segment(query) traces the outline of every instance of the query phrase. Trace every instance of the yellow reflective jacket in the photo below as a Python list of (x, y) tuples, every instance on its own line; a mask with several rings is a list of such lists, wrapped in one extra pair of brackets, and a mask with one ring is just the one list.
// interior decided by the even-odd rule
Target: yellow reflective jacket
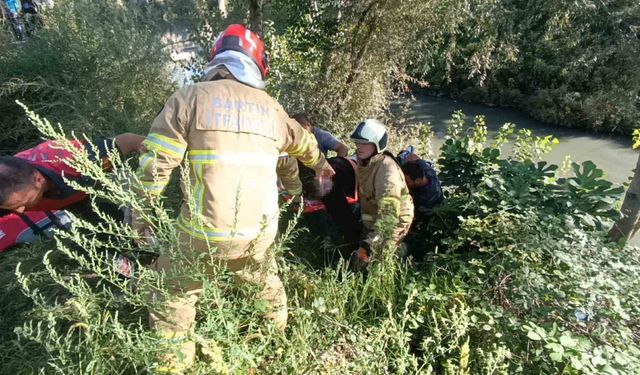
[[(321, 170), (329, 167), (313, 136), (287, 115), (283, 108), (264, 91), (250, 87), (232, 79), (219, 79), (186, 86), (172, 95), (154, 121), (144, 144), (146, 151), (141, 155), (138, 174), (145, 190), (152, 194), (161, 194), (168, 182), (172, 170), (186, 158), (188, 162), (190, 186), (181, 185), (185, 200), (176, 223), (178, 229), (195, 238), (212, 242), (225, 257), (232, 258), (241, 256), (259, 241), (263, 245), (269, 245), (275, 238), (278, 214), (276, 165), (280, 152), (286, 152), (315, 170)], [(142, 227), (140, 220), (134, 219), (134, 226)]]
[[(398, 245), (410, 228), (413, 218), (414, 209), (412, 199), (401, 168), (390, 153), (384, 152), (372, 157), (366, 166), (359, 160), (358, 165), (358, 188), (363, 224), (365, 228), (363, 247), (369, 247), (387, 241), (392, 241), (393, 245)], [(387, 237), (380, 231), (380, 226), (388, 226), (391, 232)]]

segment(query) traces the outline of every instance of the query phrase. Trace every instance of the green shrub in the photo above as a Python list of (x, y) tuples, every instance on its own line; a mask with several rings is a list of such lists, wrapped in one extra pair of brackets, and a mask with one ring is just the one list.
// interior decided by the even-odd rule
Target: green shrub
[(640, 11), (637, 2), (609, 0), (595, 2), (549, 1), (462, 1), (443, 4), (435, 14), (445, 26), (437, 32), (423, 34), (422, 38), (427, 46), (411, 64), (410, 71), (431, 83), (433, 88), (464, 100), (515, 107), (539, 120), (569, 127), (581, 127), (606, 132), (630, 133), (639, 126), (638, 100), (639, 96), (640, 76), (636, 67), (640, 50), (640, 41), (637, 30)]
[(85, 132), (96, 135), (110, 135), (127, 131), (144, 133), (161, 107), (173, 86), (170, 80), (170, 60), (167, 52), (162, 50), (159, 39), (154, 30), (133, 12), (107, 1), (70, 1), (62, 0), (46, 12), (45, 26), (23, 44), (2, 43), (0, 47), (0, 125), (4, 130), (0, 138), (0, 150), (12, 152), (33, 142), (35, 137), (22, 111), (14, 102), (17, 98), (52, 120), (64, 123), (67, 130)]
[[(506, 138), (479, 149), (473, 139), (474, 130), (461, 128), (461, 115), (457, 114), (448, 134), (458, 134), (445, 141), (438, 162), (444, 187), (449, 193), (443, 205), (434, 210), (432, 220), (422, 228), (426, 249), (436, 248), (438, 253), (428, 253), (425, 262), (428, 270), (443, 270), (445, 283), (451, 283), (459, 293), (458, 302), (470, 310), (463, 318), (465, 331), (455, 342), (459, 346), (465, 342), (476, 351), (470, 355), (470, 366), (478, 372), (488, 367), (480, 361), (486, 358), (502, 358), (502, 369), (509, 372), (614, 374), (635, 373), (640, 360), (637, 313), (640, 291), (637, 279), (640, 266), (634, 255), (637, 249), (606, 243), (606, 230), (619, 214), (611, 206), (623, 191), (602, 178), (603, 174), (592, 162), (573, 164), (573, 175), (565, 178), (556, 177), (557, 166), (530, 160), (532, 155), (549, 151), (549, 138), (515, 140), (512, 157), (502, 160), (500, 147), (510, 135), (509, 126), (504, 126), (498, 136)], [(443, 335), (438, 329), (434, 334), (428, 326), (417, 329), (425, 348), (438, 348), (431, 338)], [(447, 371), (454, 350), (437, 358), (442, 369)], [(440, 288), (429, 279), (416, 285), (432, 289)], [(438, 309), (448, 309), (443, 302)]]
[[(286, 373), (341, 374), (373, 373), (472, 374), (551, 373), (624, 374), (639, 368), (640, 265), (635, 249), (606, 243), (603, 228), (614, 215), (609, 203), (619, 194), (592, 164), (574, 165), (574, 176), (556, 178), (556, 167), (533, 162), (529, 157), (549, 150), (548, 138), (535, 139), (513, 134), (513, 126), (506, 125), (491, 144), (485, 137), (483, 118), (476, 118), (472, 127), (466, 128), (463, 113), (456, 113), (439, 161), (447, 198), (434, 212), (432, 220), (422, 229), (428, 251), (422, 263), (409, 267), (398, 265), (391, 255), (371, 268), (368, 277), (348, 273), (342, 265), (314, 268), (306, 264), (306, 254), (324, 251), (302, 231), (295, 229), (295, 220), (282, 226), (283, 233), (273, 250), (288, 294), (290, 318), (286, 334), (280, 334), (262, 318), (263, 307), (254, 303), (256, 290), (235, 285), (224, 269), (209, 275), (197, 266), (186, 266), (183, 275), (205, 282), (193, 338), (199, 344), (198, 362), (190, 373)], [(12, 252), (3, 258), (2, 295), (7, 302), (0, 307), (2, 369), (12, 373), (91, 373), (96, 374), (153, 372), (165, 343), (146, 327), (146, 310), (157, 307), (147, 296), (150, 290), (166, 294), (166, 275), (155, 274), (139, 263), (136, 286), (114, 273), (114, 254), (122, 252), (140, 260), (143, 252), (161, 252), (182, 260), (173, 222), (174, 212), (159, 200), (146, 209), (123, 181), (131, 171), (114, 155), (115, 175), (106, 175), (80, 152), (76, 166), (101, 183), (101, 189), (89, 189), (90, 196), (143, 210), (155, 229), (159, 243), (153, 247), (133, 245), (138, 236), (126, 225), (104, 216), (101, 224), (78, 220), (73, 232), (58, 234), (57, 239)], [(500, 158), (500, 148), (509, 138), (521, 139), (509, 159)], [(62, 139), (64, 134), (30, 115), (46, 137)]]

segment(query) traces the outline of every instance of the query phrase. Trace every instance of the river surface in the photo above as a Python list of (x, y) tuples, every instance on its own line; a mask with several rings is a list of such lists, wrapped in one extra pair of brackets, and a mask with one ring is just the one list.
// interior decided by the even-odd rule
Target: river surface
[(586, 130), (565, 128), (540, 122), (513, 109), (492, 107), (458, 101), (444, 97), (438, 97), (421, 94), (415, 94), (415, 101), (405, 98), (397, 101), (393, 107), (395, 112), (401, 104), (407, 105), (408, 111), (404, 116), (408, 124), (419, 122), (430, 122), (435, 133), (432, 142), (435, 148), (439, 148), (443, 142), (447, 127), (451, 120), (451, 114), (457, 110), (462, 110), (467, 117), (466, 124), (473, 124), (473, 118), (477, 115), (484, 115), (490, 139), (504, 123), (509, 122), (513, 123), (519, 128), (527, 128), (531, 130), (534, 136), (554, 135), (560, 141), (549, 154), (545, 155), (543, 159), (554, 164), (561, 165), (566, 155), (570, 155), (572, 161), (580, 163), (589, 160), (593, 161), (597, 167), (604, 170), (606, 178), (615, 183), (620, 184), (627, 181), (633, 173), (638, 157), (638, 151), (633, 150), (631, 137), (609, 134), (591, 132)]

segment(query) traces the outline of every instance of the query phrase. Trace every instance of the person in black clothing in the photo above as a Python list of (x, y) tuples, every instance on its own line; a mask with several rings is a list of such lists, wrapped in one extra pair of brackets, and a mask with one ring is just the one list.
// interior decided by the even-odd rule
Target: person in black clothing
[(352, 252), (358, 249), (360, 241), (362, 226), (356, 213), (353, 206), (348, 203), (347, 197), (356, 198), (356, 173), (354, 167), (349, 159), (342, 157), (334, 157), (327, 160), (332, 167), (333, 167), (336, 173), (332, 178), (333, 183), (333, 187), (330, 192), (321, 199), (327, 208), (328, 213), (342, 235), (345, 241), (344, 245), (341, 249), (341, 254), (346, 260), (350, 256)]
[(36, 2), (32, 0), (23, 0), (21, 1), (22, 5), (22, 12), (24, 13), (33, 14), (37, 14), (38, 12), (38, 6)]
[(305, 199), (319, 200), (325, 205), (326, 211), (305, 214), (305, 220), (312, 232), (321, 237), (330, 236), (336, 234), (343, 238), (340, 248), (341, 255), (347, 259), (353, 251), (357, 250), (361, 233), (361, 224), (356, 210), (346, 197), (356, 198), (356, 173), (351, 161), (345, 157), (333, 157), (326, 159), (335, 171), (335, 175), (332, 178), (332, 186), (328, 193), (323, 195), (319, 190), (315, 180), (313, 171), (298, 163), (299, 175), (303, 188)]

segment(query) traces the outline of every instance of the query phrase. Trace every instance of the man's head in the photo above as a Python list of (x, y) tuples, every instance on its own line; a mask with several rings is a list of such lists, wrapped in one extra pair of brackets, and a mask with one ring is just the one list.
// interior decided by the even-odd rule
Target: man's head
[(314, 131), (313, 130), (313, 126), (307, 114), (305, 113), (298, 113), (292, 116), (292, 118), (296, 120), (303, 128), (310, 132)]
[(265, 50), (264, 45), (259, 36), (240, 24), (234, 24), (227, 27), (224, 31), (220, 33), (215, 41), (210, 53), (210, 61), (208, 65), (205, 69), (205, 78), (212, 72), (213, 76), (223, 67), (237, 80), (248, 85), (264, 90), (265, 81), (269, 68), (269, 60)]
[(34, 168), (31, 164), (24, 160), (19, 158), (7, 156), (1, 156), (0, 161), (0, 209), (22, 212), (38, 204), (41, 200), (47, 186), (46, 178)]
[(365, 160), (380, 152), (384, 151), (387, 145), (388, 138), (385, 126), (380, 121), (373, 119), (368, 119), (358, 124), (351, 136), (351, 140), (356, 143), (356, 154), (359, 160)]
[(428, 185), (429, 181), (422, 168), (414, 161), (407, 161), (402, 167), (406, 182), (409, 189), (413, 189), (422, 187)]

